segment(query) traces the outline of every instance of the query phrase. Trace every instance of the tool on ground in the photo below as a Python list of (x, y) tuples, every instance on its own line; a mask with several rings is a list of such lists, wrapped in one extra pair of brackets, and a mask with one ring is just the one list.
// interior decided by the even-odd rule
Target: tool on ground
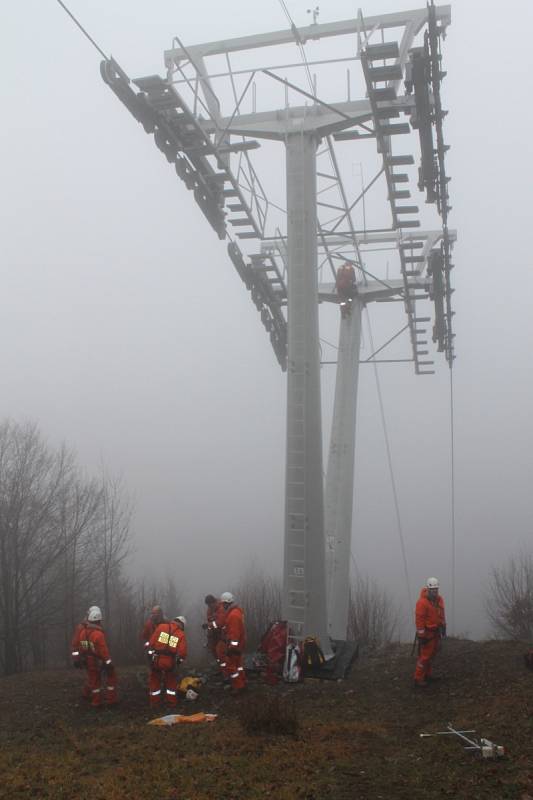
[(476, 751), (480, 753), (483, 758), (497, 758), (505, 756), (505, 747), (496, 744), (485, 738), (474, 739), (466, 736), (465, 734), (475, 734), (476, 730), (457, 730), (448, 722), (447, 730), (434, 733), (421, 733), (420, 738), (426, 738), (436, 736), (441, 736), (452, 735), (456, 736), (468, 744), (463, 746), (465, 750)]

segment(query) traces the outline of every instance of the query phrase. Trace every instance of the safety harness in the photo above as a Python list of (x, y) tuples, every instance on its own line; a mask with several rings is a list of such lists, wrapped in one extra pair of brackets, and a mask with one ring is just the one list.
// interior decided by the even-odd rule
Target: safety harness
[[(177, 655), (177, 648), (180, 640), (180, 636), (175, 636), (172, 632), (172, 622), (168, 622), (168, 633), (164, 631), (160, 631), (155, 647), (155, 648), (159, 645), (163, 645), (162, 649), (155, 649), (152, 657), (152, 662), (155, 668), (164, 671), (172, 671), (175, 667)], [(163, 668), (159, 666), (159, 657), (170, 657), (173, 661), (172, 666)]]

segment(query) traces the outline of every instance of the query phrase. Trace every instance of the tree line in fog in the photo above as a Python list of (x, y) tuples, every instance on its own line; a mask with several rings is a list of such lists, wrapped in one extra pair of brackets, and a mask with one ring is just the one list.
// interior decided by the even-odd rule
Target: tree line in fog
[[(54, 448), (47, 443), (35, 424), (0, 423), (0, 675), (66, 664), (72, 631), (91, 604), (102, 606), (115, 660), (134, 663), (140, 659), (139, 634), (146, 611), (157, 601), (170, 613), (187, 612), (193, 625), (189, 637), (201, 644), (200, 626), (203, 612), (200, 597), (194, 609), (180, 608), (181, 596), (174, 577), (156, 584), (134, 581), (127, 575), (132, 507), (122, 484), (102, 470), (98, 476), (89, 476), (80, 467), (73, 451), (64, 446)], [(487, 619), (497, 637), (533, 640), (533, 556), (523, 551), (519, 556), (492, 570), (486, 597)], [(382, 647), (398, 636), (397, 600), (370, 578), (358, 574), (351, 590), (348, 637), (371, 649)], [(281, 618), (281, 582), (252, 568), (232, 589), (245, 612), (249, 642), (255, 648), (270, 622)]]

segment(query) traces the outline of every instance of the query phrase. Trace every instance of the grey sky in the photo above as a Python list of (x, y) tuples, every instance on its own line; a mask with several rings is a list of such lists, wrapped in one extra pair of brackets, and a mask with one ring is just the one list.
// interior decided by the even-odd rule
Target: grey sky
[[(99, 57), (54, 0), (31, 0), (3, 5), (2, 247), (0, 313), (1, 416), (36, 420), (51, 441), (67, 440), (90, 470), (104, 461), (109, 470), (120, 473), (135, 499), (136, 569), (163, 563), (195, 594), (225, 589), (253, 558), (273, 572), (281, 568), (284, 477), (285, 382), (254, 307), (224, 250), (182, 183), (149, 138), (99, 78)], [(459, 233), (454, 259), (456, 366), (457, 631), (483, 634), (482, 586), (490, 566), (532, 540), (532, 375), (531, 368), (533, 274), (530, 247), (533, 113), (527, 103), (531, 67), (530, 36), (533, 8), (529, 0), (511, 0), (496, 13), (480, 0), (460, 0), (452, 5), (452, 23), (444, 46), (446, 125), (453, 211), (449, 222)], [(439, 574), (446, 597), (450, 583), (449, 373), (442, 356), (437, 356), (437, 375), (416, 378), (407, 364), (379, 368), (414, 597), (427, 574)], [(106, 52), (111, 52), (132, 77), (164, 72), (162, 55), (176, 33), (187, 44), (283, 28), (287, 23), (277, 0), (209, 2), (70, 0), (69, 6)], [(373, 370), (361, 367), (356, 462), (356, 497), (353, 550), (360, 567), (406, 599), (397, 531)], [(320, 5), (320, 22), (346, 18), (357, 10), (352, 2), (332, 0)], [(330, 421), (334, 368), (323, 367), (323, 401), (326, 435)], [(370, 308), (375, 342), (380, 344), (394, 328), (392, 320)], [(367, 15), (423, 4), (386, 0), (362, 6)], [(271, 184), (284, 181), (284, 153), (271, 146)], [(287, 0), (296, 25), (308, 24), (308, 0)], [(325, 339), (336, 337), (337, 308), (321, 311)], [(373, 153), (367, 149), (349, 156), (371, 173)]]

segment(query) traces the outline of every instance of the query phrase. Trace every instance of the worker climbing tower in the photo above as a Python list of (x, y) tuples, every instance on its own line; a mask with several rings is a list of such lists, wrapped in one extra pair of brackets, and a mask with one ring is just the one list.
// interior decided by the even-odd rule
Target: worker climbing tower
[[(368, 17), (361, 12), (353, 19), (307, 25), (242, 37), (187, 46), (176, 36), (165, 56), (166, 75), (130, 79), (114, 59), (104, 59), (100, 69), (104, 80), (149, 135), (191, 192), (219, 239), (229, 239), (228, 254), (256, 306), (282, 370), (287, 372), (286, 472), (283, 613), (295, 638), (318, 635), (327, 659), (334, 655), (334, 642), (346, 638), (351, 544), (356, 410), (362, 311), (371, 303), (401, 303), (406, 323), (379, 350), (402, 334), (416, 374), (432, 374), (428, 340), (453, 364), (451, 249), (456, 236), (448, 227), (448, 178), (446, 174), (441, 89), (443, 78), (441, 46), (450, 18), (450, 7), (429, 4), (426, 8)], [(323, 475), (321, 387), (320, 304), (339, 304), (335, 281), (337, 267), (346, 260), (355, 267), (357, 281), (349, 312), (340, 319), (335, 399), (325, 485)], [(358, 147), (367, 148), (371, 140), (377, 168), (370, 181), (355, 190), (350, 169)], [(383, 224), (372, 228), (355, 222), (368, 197), (379, 196)], [(285, 150), (285, 197), (274, 196), (265, 186)], [(392, 270), (382, 262), (371, 272), (366, 261), (376, 249), (385, 250)], [(425, 196), (424, 228), (418, 205), (406, 203), (415, 191)], [(312, 61), (304, 48), (311, 43), (318, 54)], [(366, 361), (376, 363), (375, 352)]]

